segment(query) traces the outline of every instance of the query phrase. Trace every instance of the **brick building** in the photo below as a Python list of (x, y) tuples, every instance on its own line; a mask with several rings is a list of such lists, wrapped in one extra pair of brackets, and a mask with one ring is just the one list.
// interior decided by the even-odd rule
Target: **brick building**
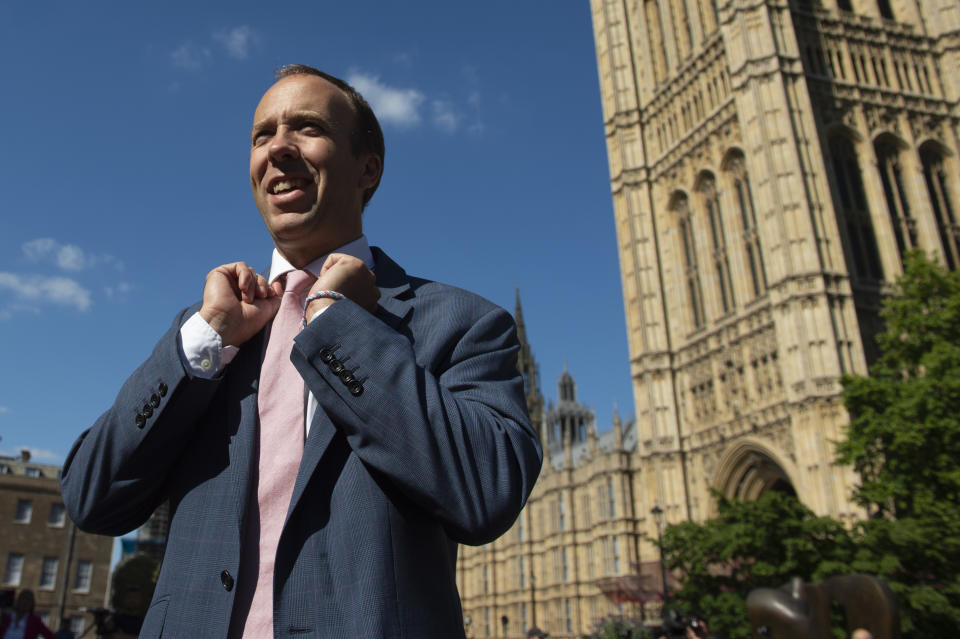
[(33, 463), (25, 450), (19, 458), (0, 457), (0, 559), (3, 569), (1, 588), (11, 598), (22, 589), (33, 590), (36, 600), (36, 611), (54, 631), (59, 627), (59, 617), (69, 617), (72, 630), (78, 633), (93, 619), (82, 610), (105, 606), (114, 538), (88, 534), (77, 529), (66, 513), (60, 493), (59, 478), (60, 466)]

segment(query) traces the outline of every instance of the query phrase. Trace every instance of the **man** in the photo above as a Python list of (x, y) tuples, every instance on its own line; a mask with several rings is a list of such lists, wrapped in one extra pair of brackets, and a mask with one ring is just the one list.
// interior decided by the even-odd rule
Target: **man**
[(348, 84), (309, 67), (286, 67), (255, 109), (249, 168), (254, 199), (276, 246), (268, 279), (241, 262), (221, 266), (208, 273), (202, 303), (180, 313), (149, 359), (125, 382), (114, 405), (74, 444), (61, 474), (64, 499), (72, 518), (85, 530), (120, 535), (143, 523), (160, 502), (170, 500), (171, 524), (165, 558), (140, 637), (463, 638), (464, 634), (455, 580), (456, 543), (485, 544), (510, 528), (540, 472), (542, 452), (528, 418), (516, 364), (517, 340), (510, 315), (481, 298), (455, 288), (409, 276), (362, 235), (362, 209), (378, 186), (383, 166), (382, 134), (370, 108)]

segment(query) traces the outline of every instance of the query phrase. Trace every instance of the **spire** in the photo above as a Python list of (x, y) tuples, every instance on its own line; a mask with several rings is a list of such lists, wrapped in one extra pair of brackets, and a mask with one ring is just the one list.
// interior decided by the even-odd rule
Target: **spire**
[(522, 345), (526, 343), (525, 327), (519, 290), (518, 285), (515, 289), (515, 312), (514, 317), (517, 328), (518, 338)]
[(520, 347), (517, 364), (519, 371), (523, 377), (525, 394), (529, 413), (533, 424), (542, 439), (543, 433), (539, 432), (543, 418), (543, 399), (539, 386), (539, 371), (530, 346), (527, 339), (519, 291), (519, 287), (516, 287), (516, 303), (515, 318), (517, 337)]

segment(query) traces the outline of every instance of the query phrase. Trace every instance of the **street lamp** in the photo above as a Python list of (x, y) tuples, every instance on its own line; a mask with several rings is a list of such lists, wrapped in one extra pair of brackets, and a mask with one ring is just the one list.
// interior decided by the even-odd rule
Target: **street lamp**
[(663, 593), (663, 605), (666, 606), (670, 599), (667, 577), (666, 565), (664, 560), (662, 544), (662, 530), (664, 515), (664, 511), (657, 505), (649, 512), (654, 516), (657, 529), (658, 538), (659, 556)]

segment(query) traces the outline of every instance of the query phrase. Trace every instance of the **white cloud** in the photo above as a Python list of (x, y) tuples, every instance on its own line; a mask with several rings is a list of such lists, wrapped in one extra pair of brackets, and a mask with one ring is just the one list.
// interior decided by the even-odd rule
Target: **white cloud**
[(120, 281), (113, 285), (104, 287), (105, 294), (111, 299), (117, 296), (123, 295), (133, 290), (134, 286), (128, 282)]
[(197, 70), (204, 66), (212, 57), (211, 51), (206, 47), (201, 47), (188, 42), (182, 44), (171, 53), (171, 59), (174, 65), (189, 70)]
[(441, 100), (436, 100), (432, 102), (433, 117), (433, 121), (436, 126), (447, 133), (451, 133), (455, 132), (459, 124), (460, 118), (454, 110), (453, 105), (449, 102)]
[(236, 59), (242, 60), (248, 58), (250, 47), (255, 41), (255, 35), (252, 29), (245, 25), (241, 25), (228, 30), (222, 30), (218, 31), (213, 34), (213, 39), (223, 46), (229, 56)]
[(353, 71), (346, 79), (371, 105), (379, 120), (384, 123), (388, 123), (400, 126), (412, 126), (420, 123), (421, 117), (419, 110), (425, 100), (425, 96), (419, 91), (415, 89), (406, 89), (390, 87), (380, 82), (379, 77)]
[(118, 270), (123, 270), (123, 264), (116, 258), (110, 255), (94, 255), (86, 252), (78, 246), (69, 244), (62, 244), (51, 238), (38, 238), (27, 242), (22, 245), (23, 252), (31, 261), (52, 261), (61, 269), (71, 271), (78, 271), (93, 267), (98, 264), (111, 264)]
[[(0, 290), (8, 290), (12, 293), (14, 304), (12, 308), (19, 310), (29, 310), (39, 304), (49, 304), (72, 307), (86, 312), (92, 305), (91, 292), (74, 280), (64, 277), (51, 277), (36, 275), (21, 275), (5, 272), (0, 272)], [(9, 307), (4, 313), (8, 319), (12, 311)]]
[(6, 406), (0, 406), (0, 414), (4, 414), (8, 412), (9, 412), (9, 408)]
[(0, 449), (0, 455), (11, 457), (19, 457), (22, 450), (26, 449), (30, 454), (31, 460), (38, 462), (59, 463), (64, 460), (64, 455), (58, 452), (29, 446), (15, 446), (12, 451), (8, 450)]

